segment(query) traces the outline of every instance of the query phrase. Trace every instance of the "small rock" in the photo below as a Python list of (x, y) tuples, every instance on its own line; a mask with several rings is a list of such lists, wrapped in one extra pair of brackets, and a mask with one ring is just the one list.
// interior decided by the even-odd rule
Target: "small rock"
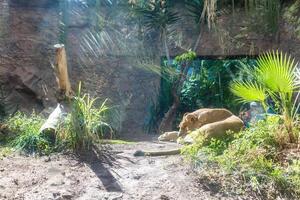
[(169, 200), (170, 198), (169, 197), (165, 195), (161, 195), (160, 198), (162, 200)]
[(63, 194), (62, 195), (63, 199), (71, 199), (75, 196), (73, 194), (69, 193), (65, 193)]
[(54, 198), (55, 198), (59, 196), (60, 196), (60, 192), (55, 192), (52, 194)]
[(19, 179), (15, 179), (12, 181), (16, 184), (14, 185), (19, 185), (18, 180)]
[(36, 185), (38, 182), (38, 181), (33, 179), (32, 181), (32, 185)]
[(61, 180), (57, 180), (59, 181), (53, 182), (49, 185), (51, 186), (59, 186), (65, 184), (65, 182)]
[(139, 180), (141, 177), (141, 175), (135, 175), (134, 174), (133, 179)]
[(5, 170), (6, 169), (2, 168), (1, 167), (0, 172), (4, 172)]

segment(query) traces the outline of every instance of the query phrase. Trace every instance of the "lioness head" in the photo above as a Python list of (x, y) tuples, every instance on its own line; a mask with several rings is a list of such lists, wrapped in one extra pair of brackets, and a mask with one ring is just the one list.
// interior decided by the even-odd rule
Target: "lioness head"
[(186, 135), (188, 131), (193, 129), (196, 125), (198, 119), (197, 115), (196, 115), (192, 113), (185, 113), (182, 120), (179, 125), (179, 134), (177, 135), (181, 136)]

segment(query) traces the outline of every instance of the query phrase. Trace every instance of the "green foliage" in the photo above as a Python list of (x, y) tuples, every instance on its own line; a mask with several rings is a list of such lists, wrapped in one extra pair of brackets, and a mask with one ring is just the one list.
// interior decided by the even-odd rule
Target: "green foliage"
[(202, 12), (204, 4), (203, 6), (203, 0), (186, 0), (185, 3), (187, 9), (190, 16), (194, 19), (197, 24), (200, 24), (201, 20)]
[(180, 55), (175, 57), (175, 61), (179, 63), (186, 62), (190, 62), (196, 59), (197, 56), (195, 52), (190, 50), (189, 51)]
[(231, 89), (232, 93), (239, 97), (240, 98), (239, 100), (243, 102), (248, 102), (257, 101), (263, 103), (263, 106), (267, 98), (266, 92), (264, 88), (260, 85), (259, 84), (246, 81), (242, 82), (242, 83), (237, 81), (232, 84)]
[(201, 107), (224, 107), (228, 108), (234, 112), (238, 112), (240, 104), (235, 102), (235, 96), (230, 92), (229, 87), (230, 83), (233, 79), (239, 72), (240, 66), (248, 63), (252, 63), (252, 59), (243, 59), (241, 60), (204, 60), (200, 61), (198, 60), (193, 63), (193, 71), (190, 73), (188, 73), (189, 76), (185, 82), (181, 91), (181, 112), (191, 111), (197, 109)]
[(198, 160), (198, 154), (201, 148), (202, 149), (204, 147), (205, 139), (204, 137), (200, 136), (195, 139), (195, 143), (191, 145), (184, 146), (181, 151), (181, 154), (185, 155), (186, 157), (187, 158), (194, 161)]
[(33, 113), (29, 116), (23, 113), (19, 112), (18, 112), (13, 116), (8, 118), (6, 122), (5, 122), (7, 125), (9, 130), (15, 134), (15, 135), (11, 142), (12, 147), (30, 154), (35, 153), (47, 154), (51, 152), (51, 148), (52, 144), (45, 135), (39, 133), (39, 130), (42, 125), (45, 121), (44, 119), (37, 115), (38, 114)]
[(257, 65), (252, 71), (252, 75), (255, 79), (250, 82), (246, 80), (239, 80), (232, 83), (230, 87), (232, 92), (240, 98), (247, 102), (250, 102), (254, 100), (259, 101), (266, 108), (267, 103), (266, 100), (267, 98), (271, 98), (277, 107), (277, 109), (283, 113), (285, 121), (286, 128), (288, 129), (290, 141), (295, 143), (295, 138), (292, 132), (292, 121), (295, 116), (297, 112), (293, 99), (293, 92), (299, 88), (298, 79), (295, 72), (297, 64), (295, 64), (291, 57), (277, 51), (278, 52), (271, 52), (260, 55), (257, 61)]
[(179, 19), (178, 13), (171, 11), (170, 6), (167, 2), (165, 3), (160, 2), (162, 1), (156, 0), (152, 2), (149, 1), (146, 5), (144, 3), (143, 7), (137, 7), (136, 9), (137, 11), (143, 19), (143, 23), (147, 30), (158, 30), (161, 32), (165, 30), (171, 26), (177, 23)]
[(62, 124), (58, 130), (59, 136), (61, 140), (65, 140), (69, 142), (72, 149), (77, 150), (86, 150), (90, 149), (93, 143), (99, 140), (103, 135), (107, 127), (112, 135), (112, 130), (111, 126), (107, 122), (107, 115), (109, 108), (107, 105), (107, 99), (98, 107), (96, 104), (97, 98), (91, 98), (89, 94), (81, 94), (81, 84), (79, 84), (77, 95), (72, 99), (71, 112), (67, 117), (65, 122)]
[(188, 108), (188, 111), (196, 109), (198, 107), (203, 107), (203, 102), (205, 95), (201, 95), (204, 94), (203, 88), (204, 90), (206, 86), (207, 86), (204, 79), (200, 79), (203, 77), (200, 75), (193, 75), (186, 81), (185, 82), (181, 91), (181, 100), (182, 104), (181, 106), (186, 109)]
[[(202, 173), (215, 174), (214, 176), (221, 176), (226, 173), (226, 179), (231, 185), (234, 184), (244, 190), (251, 190), (257, 192), (265, 199), (275, 199), (277, 195), (296, 198), (300, 196), (299, 185), (300, 181), (299, 162), (295, 160), (291, 163), (284, 162), (279, 156), (282, 148), (281, 134), (284, 130), (282, 121), (279, 116), (271, 116), (265, 120), (259, 121), (254, 125), (235, 135), (234, 138), (228, 138), (220, 140), (213, 139), (207, 145), (201, 138), (194, 144), (184, 148), (183, 153), (194, 161), (197, 166), (203, 169)], [(225, 185), (224, 181), (222, 184)]]
[(255, 63), (255, 60), (247, 58), (238, 60), (234, 59), (216, 60), (203, 60), (195, 59), (195, 54), (191, 51), (176, 57), (177, 59), (173, 61), (172, 65), (168, 65), (167, 61), (162, 63), (161, 76), (162, 76), (159, 99), (159, 103), (155, 104), (153, 103), (149, 110), (151, 116), (145, 122), (145, 127), (149, 130), (155, 129), (157, 123), (164, 115), (173, 102), (172, 87), (178, 78), (181, 70), (182, 69), (188, 68), (186, 78), (181, 88), (179, 88), (180, 104), (177, 115), (178, 116), (177, 120), (180, 121), (183, 113), (193, 111), (202, 107), (224, 107), (229, 109), (234, 112), (238, 112), (241, 104), (235, 101), (236, 97), (229, 91), (229, 86), (234, 77), (238, 75), (241, 67), (245, 65)]

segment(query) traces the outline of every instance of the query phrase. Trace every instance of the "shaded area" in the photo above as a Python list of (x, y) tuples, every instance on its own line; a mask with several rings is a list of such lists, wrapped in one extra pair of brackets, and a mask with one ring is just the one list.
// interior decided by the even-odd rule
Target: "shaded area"
[[(86, 163), (97, 176), (103, 184), (107, 192), (123, 192), (122, 188), (118, 181), (118, 177), (116, 178), (115, 176), (120, 176), (112, 169), (115, 168), (122, 168), (120, 161), (122, 159), (124, 159), (130, 162), (135, 163), (128, 158), (120, 155), (117, 153), (122, 153), (122, 151), (113, 151), (112, 147), (108, 145), (104, 145), (100, 147), (94, 145), (90, 151), (82, 153), (79, 155), (80, 161)], [(111, 172), (113, 171), (116, 175)]]

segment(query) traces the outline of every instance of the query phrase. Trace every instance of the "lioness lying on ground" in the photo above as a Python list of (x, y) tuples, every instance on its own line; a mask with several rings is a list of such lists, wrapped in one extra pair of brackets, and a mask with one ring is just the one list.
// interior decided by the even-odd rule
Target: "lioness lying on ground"
[(244, 126), (244, 124), (242, 120), (238, 117), (234, 115), (231, 116), (221, 121), (219, 121), (207, 124), (192, 132), (184, 137), (184, 142), (192, 144), (199, 136), (200, 135), (207, 141), (208, 141), (212, 138), (223, 138), (228, 131), (230, 131), (230, 133), (236, 133), (240, 131)]
[[(165, 133), (158, 138), (161, 141), (175, 141), (179, 138), (182, 138), (183, 142), (192, 144), (200, 134), (207, 142), (212, 138), (222, 138), (229, 130), (233, 133), (239, 132), (244, 126), (243, 121), (238, 117), (234, 115), (229, 111), (225, 109), (200, 109), (192, 113), (186, 113), (183, 118), (179, 126), (180, 129), (179, 132), (174, 131)], [(168, 151), (155, 151), (151, 152), (139, 151), (135, 152), (134, 156), (153, 156), (170, 155), (174, 155), (180, 153), (180, 149), (175, 149)], [(191, 135), (187, 133), (192, 132)]]
[(200, 128), (205, 125), (208, 124), (215, 122), (221, 121), (233, 115), (231, 112), (225, 109), (200, 109), (191, 113), (185, 113), (181, 122), (179, 125), (179, 136), (185, 136), (188, 132), (193, 131)]

